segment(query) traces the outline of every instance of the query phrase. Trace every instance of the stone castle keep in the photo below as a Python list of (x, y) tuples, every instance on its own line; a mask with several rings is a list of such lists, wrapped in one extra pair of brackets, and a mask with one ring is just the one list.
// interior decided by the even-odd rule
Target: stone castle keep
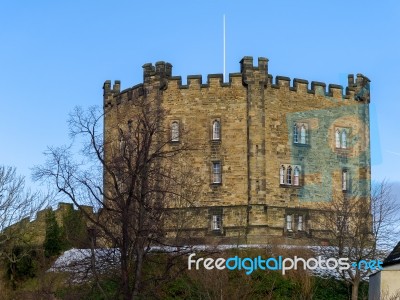
[(128, 122), (130, 114), (134, 113), (131, 102), (138, 98), (158, 99), (167, 112), (164, 122), (170, 133), (171, 146), (188, 141), (205, 145), (203, 149), (187, 156), (191, 167), (205, 183), (196, 208), (196, 221), (187, 230), (199, 238), (213, 237), (227, 241), (245, 237), (247, 242), (254, 243), (266, 242), (269, 237), (304, 240), (311, 238), (324, 239), (327, 228), (321, 215), (321, 203), (327, 203), (338, 195), (343, 197), (352, 193), (370, 199), (370, 167), (369, 112), (370, 94), (369, 79), (361, 74), (349, 75), (347, 87), (319, 82), (278, 76), (274, 77), (268, 73), (268, 59), (259, 57), (257, 67), (253, 62), (253, 58), (245, 56), (240, 62), (240, 72), (229, 74), (229, 82), (223, 82), (222, 74), (210, 74), (204, 83), (200, 75), (188, 76), (186, 85), (182, 85), (181, 77), (172, 75), (172, 65), (164, 62), (143, 65), (143, 83), (121, 91), (119, 81), (104, 83), (105, 141), (118, 140), (112, 133), (111, 128)]

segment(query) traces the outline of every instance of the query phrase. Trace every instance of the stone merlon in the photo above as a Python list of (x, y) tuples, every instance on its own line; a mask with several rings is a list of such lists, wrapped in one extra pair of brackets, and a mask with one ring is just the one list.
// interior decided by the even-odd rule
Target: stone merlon
[[(308, 80), (296, 78), (292, 79), (288, 77), (279, 75), (274, 77), (268, 73), (268, 59), (264, 57), (258, 57), (258, 66), (254, 66), (253, 57), (249, 56), (245, 56), (240, 62), (240, 73), (233, 73), (229, 74), (229, 82), (224, 82), (222, 74), (211, 74), (207, 75), (207, 81), (203, 82), (203, 75), (187, 75), (187, 84), (183, 86), (181, 76), (172, 76), (172, 64), (163, 61), (159, 61), (154, 64), (150, 63), (143, 64), (143, 83), (149, 83), (155, 80), (160, 80), (159, 89), (167, 89), (169, 84), (185, 89), (209, 88), (211, 84), (216, 83), (223, 87), (230, 87), (235, 80), (240, 77), (244, 86), (252, 83), (256, 80), (265, 87), (269, 87), (279, 89), (287, 89), (292, 92), (323, 95), (335, 98), (339, 100), (344, 99), (354, 100), (369, 103), (370, 99), (370, 80), (365, 76), (357, 73), (356, 77), (352, 74), (348, 75), (348, 86), (344, 87), (336, 84), (327, 84), (323, 82), (311, 81), (310, 85)], [(104, 105), (113, 104), (115, 98), (120, 94), (120, 100), (124, 101), (124, 94), (129, 93), (129, 100), (136, 95), (142, 95), (143, 91), (142, 84), (120, 91), (120, 81), (116, 80), (112, 86), (110, 80), (106, 80), (103, 85), (104, 97)], [(137, 93), (133, 92), (137, 89)], [(117, 103), (121, 103), (118, 99)]]

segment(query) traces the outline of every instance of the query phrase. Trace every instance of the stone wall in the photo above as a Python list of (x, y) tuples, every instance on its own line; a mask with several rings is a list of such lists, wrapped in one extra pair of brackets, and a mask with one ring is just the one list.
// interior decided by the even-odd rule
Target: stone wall
[[(48, 213), (53, 208), (48, 208), (37, 212), (35, 218), (31, 220), (28, 217), (15, 224), (5, 229), (5, 233), (9, 232), (18, 231), (18, 236), (27, 242), (32, 245), (42, 245), (45, 239), (46, 231), (46, 217)], [(60, 202), (57, 207), (54, 211), (58, 225), (61, 227), (65, 224), (63, 224), (64, 217), (70, 209), (74, 210), (74, 207), (72, 203), (66, 203)], [(89, 213), (94, 214), (92, 207), (88, 206), (83, 206)]]
[[(295, 79), (279, 76), (273, 77), (268, 74), (268, 59), (258, 58), (258, 66), (254, 66), (252, 57), (244, 57), (240, 63), (240, 73), (229, 74), (229, 82), (224, 82), (221, 74), (208, 75), (204, 84), (200, 75), (188, 76), (186, 85), (182, 85), (181, 77), (172, 76), (172, 65), (164, 62), (143, 65), (143, 83), (121, 91), (119, 80), (111, 87), (111, 81), (104, 82), (105, 136), (106, 148), (117, 139), (119, 126), (126, 126), (135, 111), (134, 102), (144, 97), (157, 101), (167, 112), (164, 122), (165, 128), (170, 128), (173, 122), (178, 122), (180, 132), (179, 143), (194, 145), (195, 150), (188, 152), (184, 159), (186, 166), (196, 173), (203, 185), (197, 206), (201, 210), (196, 215), (196, 220), (188, 229), (200, 236), (220, 239), (233, 240), (244, 237), (247, 242), (266, 242), (272, 237), (308, 239), (314, 237), (323, 239), (326, 229), (320, 213), (322, 203), (328, 203), (337, 194), (342, 195), (343, 172), (346, 172), (347, 192), (353, 192), (369, 200), (370, 194), (369, 93), (369, 79), (361, 74), (348, 76), (348, 87), (329, 84), (327, 90), (325, 83)], [(281, 184), (280, 169), (297, 166), (299, 171), (299, 184)], [(306, 143), (294, 142), (294, 123), (307, 126)], [(213, 162), (220, 162), (222, 169), (222, 181), (217, 183), (212, 182)], [(335, 133), (339, 130), (346, 130), (346, 148), (336, 147)], [(222, 136), (217, 140), (212, 139), (212, 125), (214, 121), (220, 122)], [(221, 215), (221, 229), (212, 230), (213, 215)], [(288, 215), (292, 217), (292, 230), (287, 230)], [(108, 155), (113, 155), (109, 147)]]

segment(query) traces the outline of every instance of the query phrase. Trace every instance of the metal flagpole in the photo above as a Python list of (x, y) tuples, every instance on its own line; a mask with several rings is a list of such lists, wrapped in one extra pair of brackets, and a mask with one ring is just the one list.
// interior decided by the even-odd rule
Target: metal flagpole
[(225, 13), (223, 16), (223, 76), (224, 82), (226, 79), (226, 34), (225, 17)]

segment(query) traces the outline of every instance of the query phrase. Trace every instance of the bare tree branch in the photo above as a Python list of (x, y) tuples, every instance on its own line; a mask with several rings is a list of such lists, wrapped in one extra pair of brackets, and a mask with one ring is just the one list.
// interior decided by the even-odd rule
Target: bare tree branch
[[(192, 207), (200, 191), (201, 184), (188, 166), (183, 163), (182, 156), (195, 148), (183, 143), (171, 145), (169, 131), (164, 126), (164, 111), (156, 102), (146, 99), (134, 101), (135, 111), (130, 120), (107, 126), (103, 141), (102, 122), (104, 115), (99, 108), (91, 107), (86, 111), (77, 107), (70, 115), (69, 123), (72, 142), (70, 147), (49, 148), (46, 154), (47, 160), (45, 164), (36, 168), (34, 174), (34, 179), (49, 181), (55, 185), (58, 192), (67, 197), (80, 209), (96, 229), (97, 239), (103, 246), (119, 248), (120, 258), (121, 294), (125, 300), (137, 296), (149, 278), (143, 275), (143, 267), (146, 261), (151, 261), (148, 254), (152, 246), (180, 246), (190, 240), (182, 229), (186, 227), (192, 212), (176, 209)], [(169, 254), (170, 262), (165, 265), (165, 273), (171, 268), (171, 264), (181, 253)], [(84, 210), (84, 205), (90, 205), (96, 208), (97, 213), (93, 215)], [(72, 151), (78, 142), (81, 146), (79, 156)], [(162, 280), (166, 276), (157, 276), (151, 280)]]
[[(328, 257), (343, 258), (348, 258), (349, 263), (358, 263), (363, 260), (383, 260), (395, 241), (398, 231), (396, 230), (399, 223), (400, 207), (396, 202), (391, 192), (391, 185), (385, 180), (374, 184), (372, 189), (371, 198), (361, 195), (355, 188), (353, 191), (344, 193), (340, 191), (334, 194), (332, 201), (327, 203), (324, 207), (324, 216), (327, 222), (326, 228), (330, 228), (328, 235), (334, 247), (322, 248), (322, 254)], [(347, 270), (338, 270), (338, 274), (346, 281), (350, 283), (352, 287), (352, 299), (357, 299), (359, 284), (372, 271), (355, 267)]]

